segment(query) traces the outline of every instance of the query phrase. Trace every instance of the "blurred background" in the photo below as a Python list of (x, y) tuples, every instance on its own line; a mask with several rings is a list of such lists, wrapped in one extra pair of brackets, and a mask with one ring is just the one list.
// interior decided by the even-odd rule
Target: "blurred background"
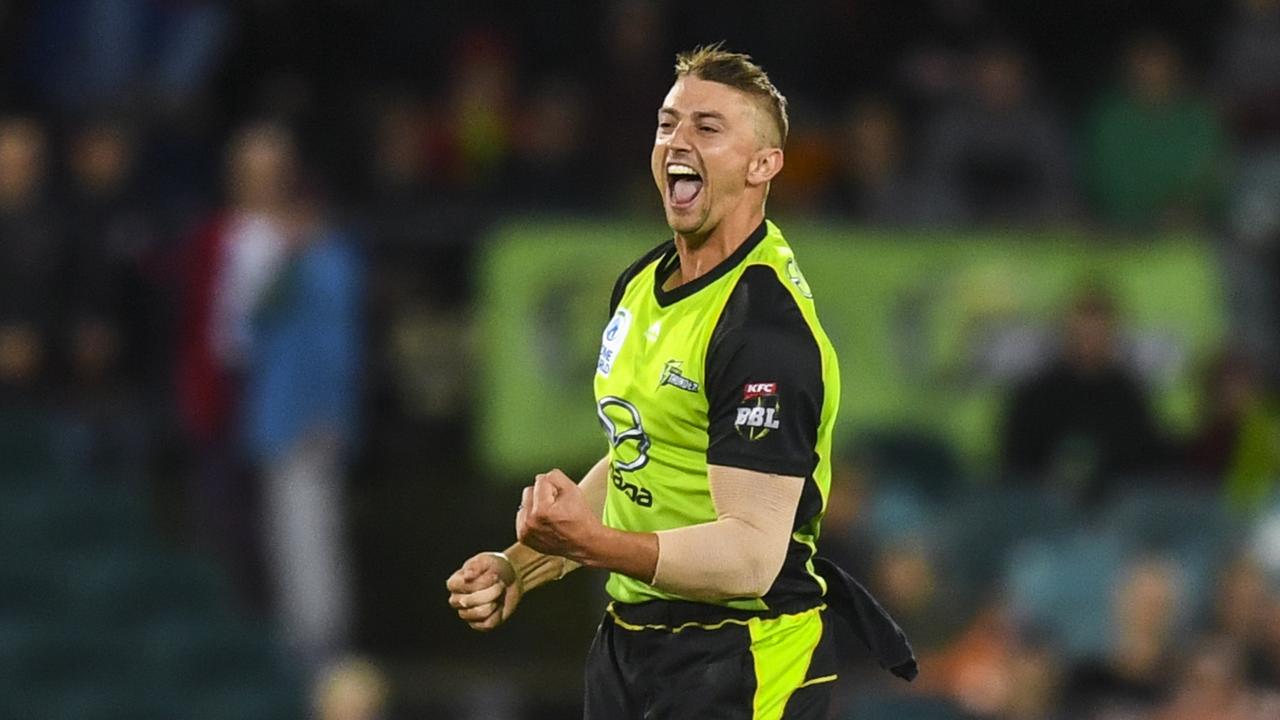
[(633, 258), (668, 235), (647, 166), (654, 121), (677, 51), (719, 40), (755, 56), (791, 101), (792, 134), (768, 210), (795, 247), (843, 366), (839, 456), (821, 547), (864, 579), (914, 639), (923, 672), (909, 687), (875, 668), (849, 636), (834, 718), (1244, 720), (1280, 714), (1280, 2), (996, 0), (464, 3), (253, 0), (0, 0), (0, 718), (256, 718), (529, 720), (580, 717), (581, 663), (604, 604), (602, 575), (582, 571), (527, 598), (514, 621), (490, 636), (468, 631), (446, 605), (445, 577), (473, 552), (507, 546), (521, 486), (552, 465), (579, 477), (607, 447), (594, 419), (590, 380), (612, 280)]

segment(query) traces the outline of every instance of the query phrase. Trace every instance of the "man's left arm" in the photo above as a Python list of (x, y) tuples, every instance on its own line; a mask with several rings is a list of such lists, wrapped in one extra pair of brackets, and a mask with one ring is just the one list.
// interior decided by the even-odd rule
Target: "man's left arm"
[(763, 596), (771, 587), (783, 565), (804, 478), (778, 475), (730, 467), (710, 466), (707, 475), (718, 519), (712, 522), (653, 533), (629, 532), (606, 527), (588, 512), (577, 485), (557, 469), (538, 476), (533, 487), (526, 488), (517, 520), (517, 533), (521, 543), (545, 553), (559, 555), (586, 566), (602, 568), (637, 578), (658, 588), (690, 598), (708, 600)]

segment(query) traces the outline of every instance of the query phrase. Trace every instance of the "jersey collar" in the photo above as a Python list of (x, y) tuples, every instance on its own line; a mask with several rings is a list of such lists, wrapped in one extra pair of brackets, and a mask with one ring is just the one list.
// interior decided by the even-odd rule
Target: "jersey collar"
[(762, 221), (760, 225), (751, 233), (742, 245), (708, 272), (692, 281), (668, 291), (663, 288), (664, 283), (679, 267), (679, 256), (674, 243), (659, 257), (654, 277), (654, 297), (660, 307), (666, 307), (695, 293), (719, 279), (739, 265), (767, 235), (767, 221)]

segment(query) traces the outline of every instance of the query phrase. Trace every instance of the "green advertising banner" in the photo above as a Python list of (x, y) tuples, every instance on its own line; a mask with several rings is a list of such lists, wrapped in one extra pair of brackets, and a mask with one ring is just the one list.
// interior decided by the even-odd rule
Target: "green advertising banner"
[[(1195, 368), (1220, 342), (1226, 319), (1219, 272), (1209, 246), (1190, 237), (1169, 237), (1126, 244), (1091, 242), (1073, 234), (936, 234), (870, 231), (835, 226), (782, 224), (817, 301), (822, 322), (839, 354), (844, 386), (836, 436), (847, 443), (867, 431), (905, 426), (936, 432), (951, 442), (976, 468), (990, 462), (998, 449), (999, 418), (1005, 395), (1015, 382), (1053, 351), (1064, 308), (1083, 285), (1104, 285), (1114, 293), (1122, 316), (1124, 352), (1150, 386), (1159, 412), (1172, 429), (1185, 428), (1193, 418)], [(628, 224), (538, 221), (508, 224), (491, 238), (479, 270), (481, 387), (477, 437), (492, 472), (518, 477), (554, 466), (583, 467), (604, 454), (607, 447), (594, 412), (592, 379), (612, 284), (623, 268), (666, 235), (663, 227)]]

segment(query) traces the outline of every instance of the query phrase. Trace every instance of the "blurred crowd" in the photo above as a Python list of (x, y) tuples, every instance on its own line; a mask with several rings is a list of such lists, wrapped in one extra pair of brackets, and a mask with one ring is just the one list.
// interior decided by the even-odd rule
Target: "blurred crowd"
[[(1140, 3), (1083, 11), (1074, 4), (949, 0), (743, 4), (644, 2), (571, 3), (558, 11), (494, 4), (180, 0), (51, 0), (0, 4), (0, 404), (9, 427), (35, 416), (56, 424), (61, 471), (112, 478), (146, 492), (179, 476), (180, 534), (222, 559), (249, 607), (276, 609), (297, 656), (316, 666), (356, 646), (350, 543), (344, 538), (348, 468), (374, 452), (366, 438), (402, 418), (380, 331), (394, 315), (426, 309), (441, 355), (451, 354), (474, 301), (467, 277), (476, 245), (498, 220), (529, 213), (658, 218), (647, 160), (656, 108), (669, 84), (674, 52), (717, 39), (754, 54), (792, 102), (787, 165), (770, 198), (770, 214), (897, 228), (1078, 228), (1107, 243), (1143, 243), (1155, 233), (1187, 233), (1211, 245), (1221, 262), (1230, 312), (1228, 338), (1202, 368), (1201, 415), (1189, 438), (1162, 429), (1116, 341), (1126, 322), (1104, 288), (1084, 288), (1064, 312), (1062, 355), (1008, 391), (1000, 465), (985, 485), (929, 437), (890, 431), (849, 448), (825, 530), (832, 546), (872, 581), (924, 652), (920, 690), (904, 697), (853, 685), (858, 717), (1248, 719), (1280, 716), (1280, 514), (1273, 505), (1280, 458), (1274, 391), (1280, 366), (1280, 1)], [(441, 418), (464, 420), (463, 396), (442, 392)], [(465, 382), (466, 362), (455, 360), (442, 384)]]
[[(863, 662), (848, 668), (855, 681), (846, 700), (852, 718), (1048, 718), (1257, 719), (1273, 717), (1280, 709), (1280, 541), (1275, 490), (1280, 452), (1274, 410), (1268, 411), (1257, 372), (1239, 357), (1221, 356), (1204, 367), (1199, 424), (1191, 435), (1177, 435), (1157, 421), (1148, 395), (1122, 348), (1123, 326), (1106, 291), (1088, 286), (1078, 293), (1061, 320), (1059, 352), (1009, 392), (1000, 429), (1001, 467), (982, 484), (947, 445), (926, 433), (902, 428), (867, 435), (846, 450), (835, 479), (825, 527), (826, 550), (858, 570), (913, 636), (929, 673), (911, 695), (885, 691)], [(1244, 439), (1254, 432), (1269, 438), (1259, 443)]]

